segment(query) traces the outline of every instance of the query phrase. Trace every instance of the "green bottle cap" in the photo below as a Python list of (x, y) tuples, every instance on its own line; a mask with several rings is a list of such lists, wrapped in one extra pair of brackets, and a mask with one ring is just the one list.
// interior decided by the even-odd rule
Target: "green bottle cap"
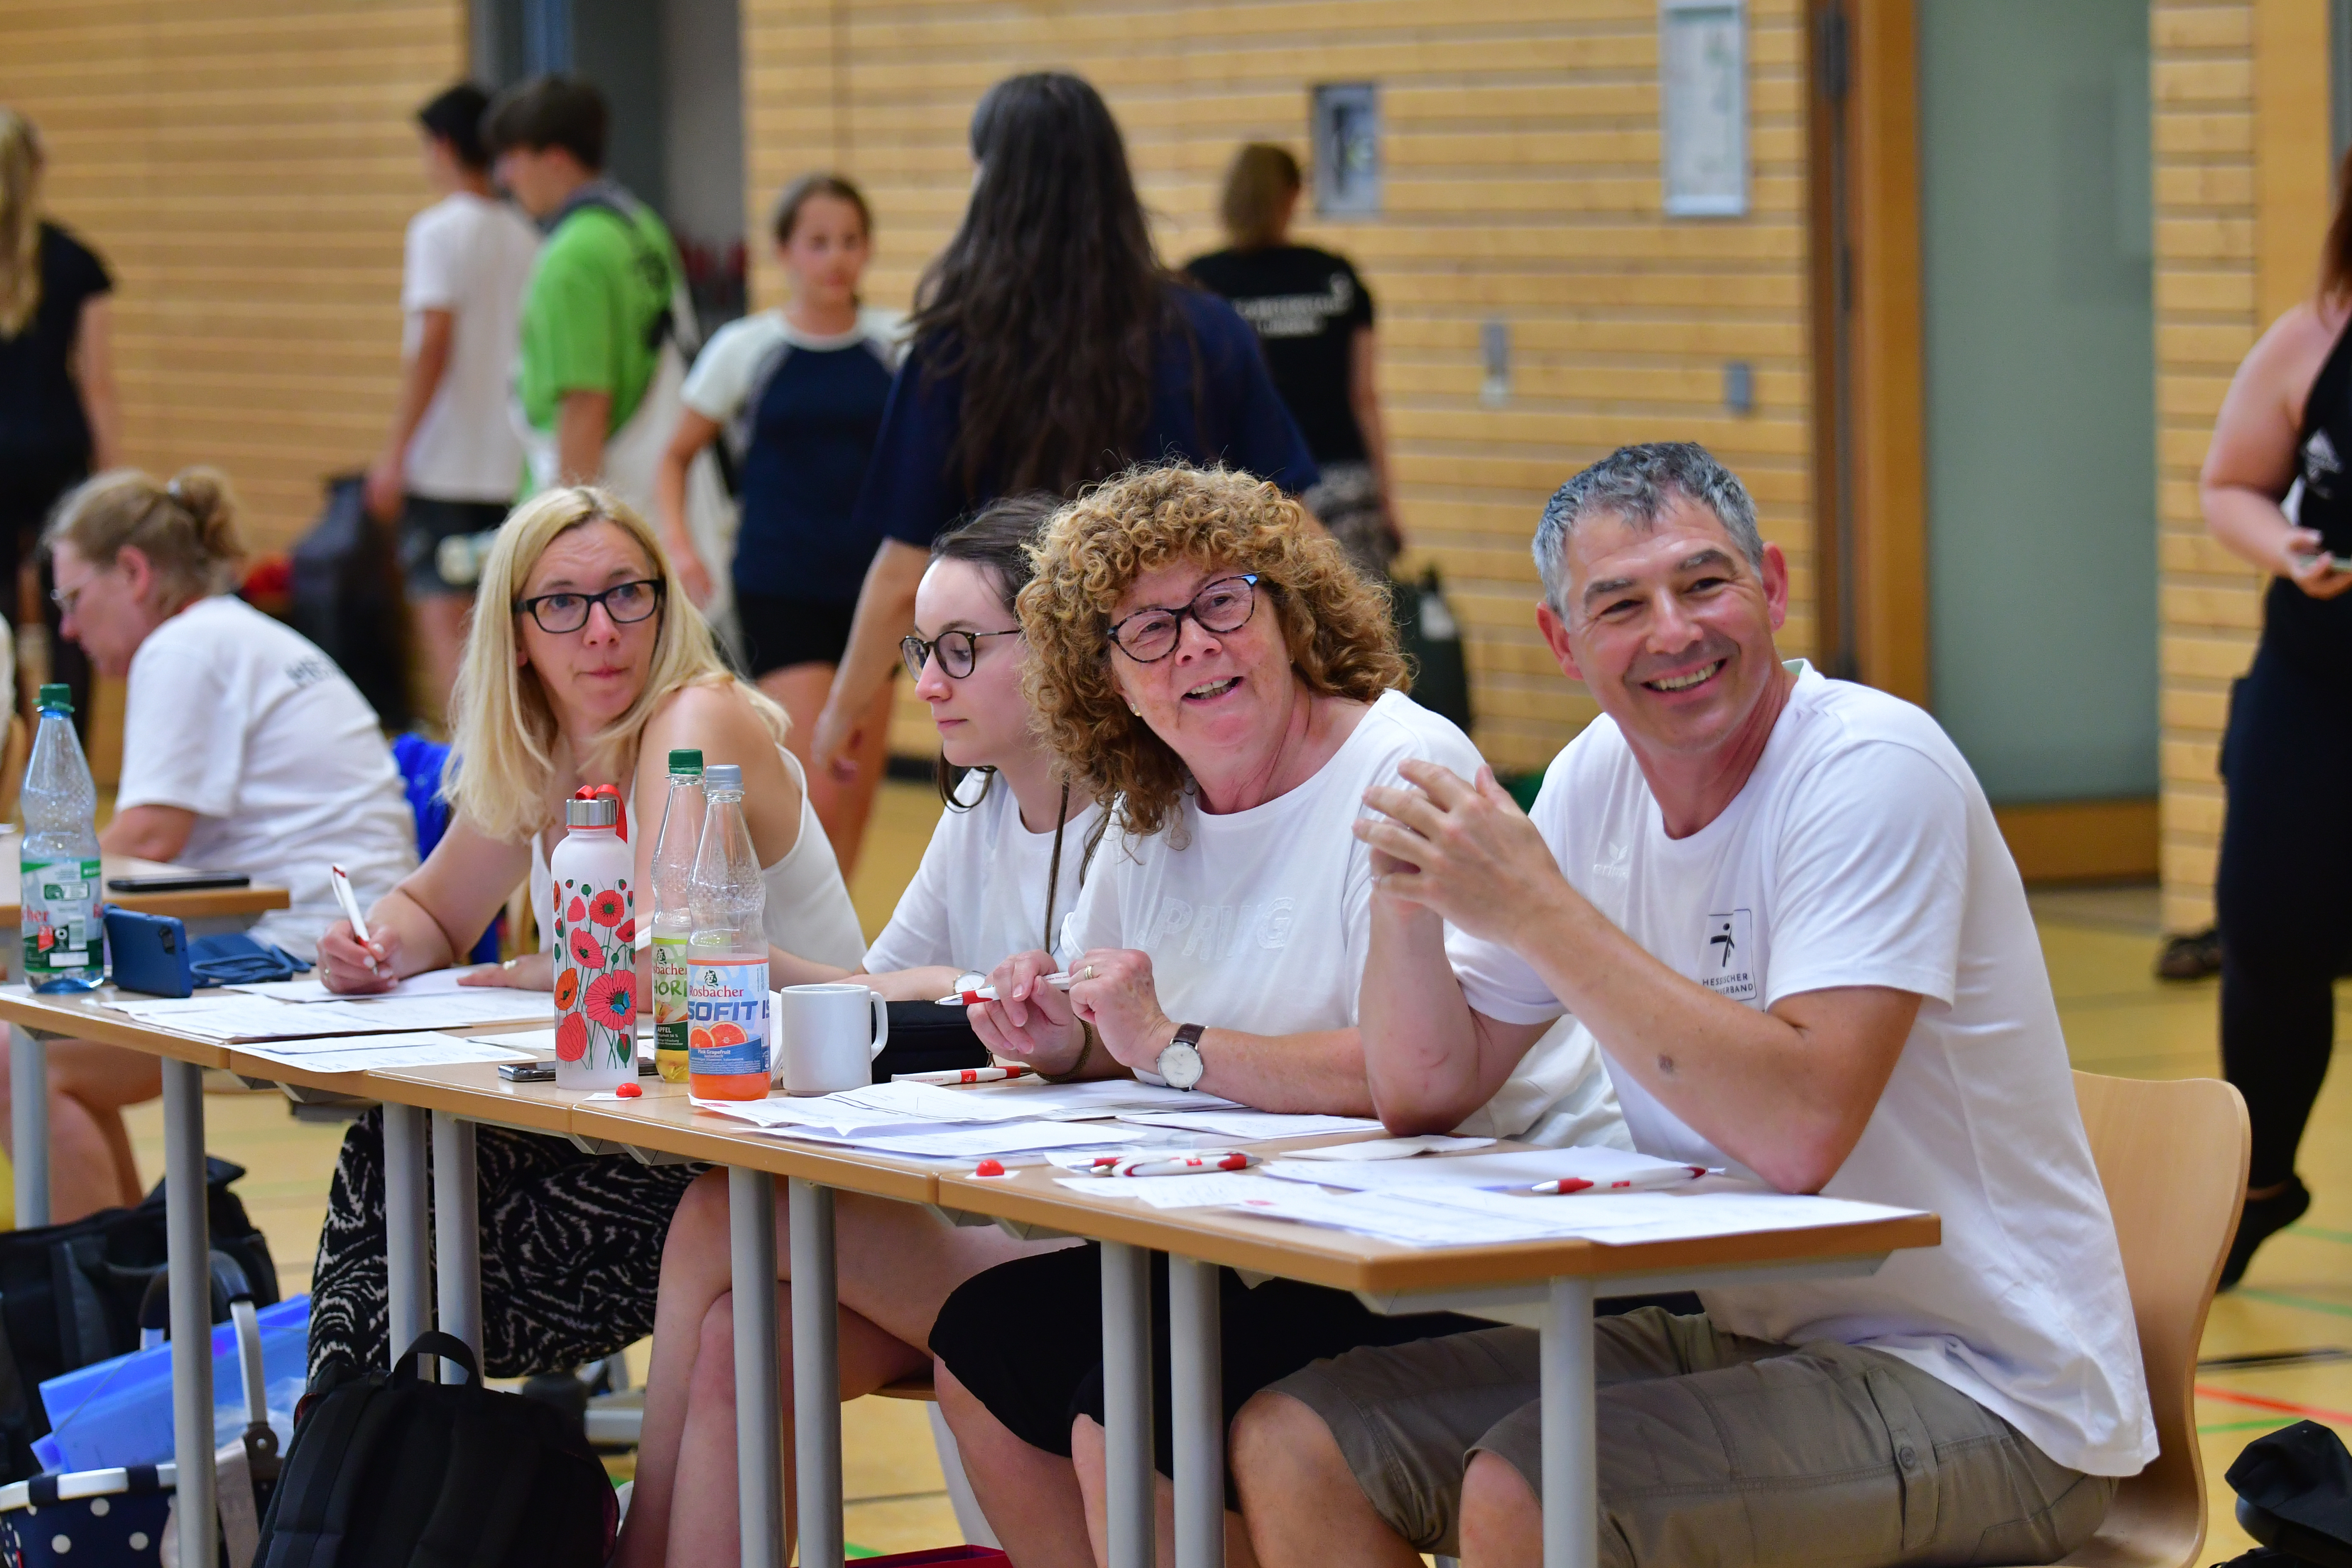
[(700, 776), (704, 770), (703, 752), (698, 749), (674, 749), (668, 754), (668, 772), (673, 775)]
[(70, 686), (64, 683), (46, 683), (39, 686), (37, 706), (43, 710), (54, 710), (68, 714), (73, 712)]

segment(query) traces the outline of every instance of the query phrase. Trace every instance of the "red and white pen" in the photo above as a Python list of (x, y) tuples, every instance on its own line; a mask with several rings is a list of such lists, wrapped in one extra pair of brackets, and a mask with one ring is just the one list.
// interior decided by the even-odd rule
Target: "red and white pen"
[(897, 1074), (892, 1075), (894, 1082), (950, 1086), (993, 1082), (1029, 1076), (1031, 1068), (990, 1067), (985, 1068)]
[[(936, 1005), (946, 1006), (967, 1006), (1000, 999), (997, 988), (992, 985), (983, 985), (961, 991), (936, 999)], [(1040, 977), (1040, 982), (1066, 991), (1073, 983), (1073, 977), (1066, 973), (1058, 972)]]
[(1597, 1182), (1580, 1177), (1566, 1177), (1537, 1184), (1528, 1191), (1539, 1194), (1566, 1194), (1588, 1192), (1599, 1194), (1651, 1191), (1674, 1187), (1717, 1172), (1696, 1166), (1682, 1166), (1671, 1170)]
[(1097, 1156), (1093, 1173), (1119, 1177), (1170, 1176), (1244, 1170), (1262, 1163), (1260, 1157), (1242, 1152), (1209, 1152), (1177, 1156), (1134, 1156), (1112, 1161), (1106, 1170), (1103, 1157)]

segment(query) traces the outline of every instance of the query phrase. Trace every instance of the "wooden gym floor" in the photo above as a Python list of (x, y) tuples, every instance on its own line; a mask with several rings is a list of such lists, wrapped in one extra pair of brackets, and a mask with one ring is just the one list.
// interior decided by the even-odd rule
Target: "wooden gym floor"
[[(2300, 1170), (2315, 1194), (2311, 1215), (2263, 1248), (2242, 1287), (2215, 1302), (2203, 1352), (2211, 1359), (2302, 1352), (2304, 1359), (2257, 1367), (2209, 1367), (2200, 1376), (2199, 1422), (2212, 1509), (2205, 1563), (2222, 1562), (2251, 1545), (2235, 1524), (2222, 1471), (2252, 1437), (2300, 1418), (2321, 1420), (2352, 1438), (2352, 1089), (2341, 1072), (2329, 1079), (2304, 1147)], [(2036, 895), (2035, 910), (2074, 1063), (2088, 1071), (2156, 1079), (2211, 1075), (2217, 1071), (2214, 982), (2167, 986), (2149, 974), (2158, 936), (2154, 889), (2055, 890)], [(294, 1123), (275, 1094), (217, 1095), (208, 1103), (213, 1152), (248, 1167), (238, 1191), (268, 1236), (288, 1293), (306, 1289), (341, 1131)], [(958, 1541), (921, 1405), (866, 1398), (845, 1411), (847, 1534), (856, 1555), (908, 1550)], [(916, 865), (940, 808), (929, 786), (887, 784), (852, 890), (868, 931), (877, 931)], [(134, 1112), (131, 1123), (144, 1173), (161, 1169), (161, 1112), (152, 1104)], [(2338, 1007), (2352, 1016), (2352, 990)], [(642, 1376), (644, 1346), (633, 1357)]]

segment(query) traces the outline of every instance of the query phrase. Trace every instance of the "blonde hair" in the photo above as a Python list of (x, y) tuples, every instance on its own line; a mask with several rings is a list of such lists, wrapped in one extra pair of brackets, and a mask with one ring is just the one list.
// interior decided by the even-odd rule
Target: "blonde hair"
[(1284, 148), (1266, 142), (1243, 145), (1229, 166), (1221, 195), (1220, 216), (1234, 247), (1246, 250), (1273, 246), (1280, 233), (1287, 203), (1302, 189), (1301, 170), (1295, 157)]
[(0, 340), (16, 336), (29, 325), (38, 306), (40, 291), (40, 215), (38, 189), (43, 159), (38, 133), (29, 120), (0, 105)]
[(44, 531), (43, 544), (70, 543), (76, 552), (100, 569), (112, 565), (122, 550), (135, 547), (147, 559), (164, 595), (161, 607), (171, 612), (194, 600), (225, 592), (236, 584), (246, 552), (236, 497), (225, 472), (200, 465), (181, 470), (162, 485), (140, 469), (113, 469), (85, 481), (60, 501)]
[(722, 659), (706, 620), (691, 602), (652, 528), (632, 509), (602, 488), (577, 487), (551, 489), (520, 504), (507, 517), (483, 565), (472, 624), (451, 704), (452, 747), (443, 790), (459, 814), (484, 834), (505, 842), (519, 841), (551, 824), (557, 719), (535, 672), (519, 664), (514, 605), (538, 559), (556, 539), (576, 528), (607, 521), (625, 531), (646, 557), (663, 587), (654, 648), (645, 687), (625, 712), (593, 738), (579, 764), (585, 774), (624, 784), (645, 725), (656, 707), (682, 688), (705, 683), (731, 683), (781, 745), (788, 721), (775, 702), (736, 679)]
[(1358, 572), (1330, 537), (1308, 525), (1300, 506), (1272, 484), (1238, 472), (1175, 466), (1134, 468), (1066, 506), (1051, 520), (1033, 553), (1036, 574), (1016, 602), (1029, 652), (1022, 686), (1041, 730), (1070, 774), (1102, 801), (1118, 797), (1121, 825), (1131, 835), (1150, 835), (1168, 826), (1191, 778), (1177, 753), (1129, 709), (1113, 681), (1108, 633), (1117, 604), (1139, 577), (1178, 560), (1257, 574), (1262, 610), (1276, 616), (1296, 673), (1312, 693), (1368, 702), (1407, 683), (1386, 589)]

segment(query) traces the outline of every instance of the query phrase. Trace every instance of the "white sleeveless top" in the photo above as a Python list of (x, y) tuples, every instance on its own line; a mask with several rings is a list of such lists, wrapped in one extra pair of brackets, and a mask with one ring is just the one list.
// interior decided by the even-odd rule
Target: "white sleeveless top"
[[(829, 841), (807, 795), (804, 776), (797, 759), (779, 747), (779, 754), (803, 792), (799, 830), (793, 848), (761, 873), (765, 892), (764, 928), (770, 944), (814, 962), (854, 970), (862, 963), (866, 949), (863, 931)], [(545, 951), (552, 951), (552, 881), (542, 834), (531, 835), (530, 893)], [(631, 798), (630, 831), (658, 831), (658, 816), (648, 820)]]

